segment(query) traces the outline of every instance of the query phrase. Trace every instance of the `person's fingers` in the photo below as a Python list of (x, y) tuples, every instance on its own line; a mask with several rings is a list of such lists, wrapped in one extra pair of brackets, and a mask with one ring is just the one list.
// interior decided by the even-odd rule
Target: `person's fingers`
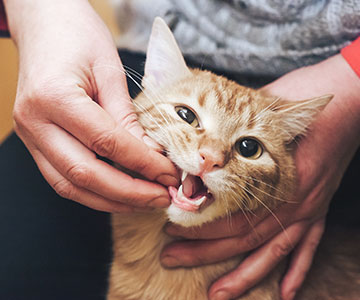
[(123, 213), (135, 211), (144, 211), (149, 209), (147, 208), (138, 208), (123, 204), (116, 201), (112, 201), (94, 193), (74, 185), (65, 178), (55, 169), (52, 166), (44, 156), (34, 146), (27, 144), (27, 146), (35, 161), (36, 161), (40, 171), (44, 177), (48, 182), (60, 196), (64, 194), (64, 195), (69, 196), (73, 200), (77, 202), (93, 209), (106, 212), (119, 213)]
[(219, 279), (210, 287), (208, 295), (210, 299), (231, 299), (240, 295), (253, 286), (263, 278), (289, 253), (302, 237), (307, 228), (307, 222), (301, 222), (290, 225), (286, 230), (286, 232), (282, 232), (267, 243), (251, 254), (233, 271), (223, 276)]
[(100, 155), (116, 162), (128, 169), (140, 174), (151, 180), (155, 180), (164, 185), (177, 185), (178, 181), (178, 175), (175, 167), (168, 159), (159, 153), (152, 150), (121, 126), (117, 124), (114, 119), (94, 101), (86, 95), (85, 91), (81, 91), (75, 99), (61, 99), (61, 101), (50, 101), (44, 109), (49, 119), (72, 134), (88, 148)]
[(182, 266), (183, 267), (191, 267), (203, 265), (218, 262), (238, 254), (238, 238), (228, 238), (226, 239), (191, 241), (193, 240), (172, 243), (166, 246), (160, 256), (161, 264), (165, 267), (170, 268)]
[(228, 216), (220, 219), (218, 219), (212, 222), (203, 224), (201, 227), (190, 227), (186, 228), (176, 224), (168, 223), (165, 228), (166, 233), (170, 235), (175, 236), (181, 237), (189, 239), (215, 239), (222, 238), (231, 237), (239, 235), (244, 235), (252, 231), (255, 226), (263, 220), (263, 218), (270, 214), (266, 210), (258, 213), (249, 214), (245, 215), (244, 212), (240, 211), (231, 215), (231, 223)]
[(98, 58), (94, 64), (93, 69), (92, 68), (97, 88), (97, 100), (101, 107), (110, 114), (115, 121), (121, 126), (130, 132), (132, 135), (145, 142), (153, 148), (159, 148), (159, 146), (149, 138), (145, 138), (145, 133), (143, 129), (137, 121), (137, 117), (135, 112), (134, 107), (128, 92), (126, 79), (125, 75), (125, 71), (118, 56), (115, 59), (111, 60), (104, 58)]
[(296, 221), (292, 217), (294, 210), (298, 208), (298, 204), (292, 203), (285, 203), (280, 206), (274, 211), (269, 209), (245, 215), (243, 212), (237, 212), (231, 216), (231, 221), (230, 223), (228, 217), (226, 217), (204, 224), (200, 227), (191, 227), (187, 228), (170, 223), (166, 225), (165, 230), (167, 234), (177, 237), (181, 237), (189, 239), (215, 239), (236, 236), (242, 236), (249, 235), (249, 244), (258, 246), (260, 244), (256, 241), (260, 239), (264, 241), (270, 238), (269, 233), (275, 234), (288, 225)]
[(275, 218), (272, 214), (256, 226), (248, 230), (247, 234), (234, 236), (227, 238), (204, 240), (177, 241), (166, 246), (161, 255), (162, 264), (167, 267), (188, 266), (196, 266), (205, 264), (218, 262), (238, 254), (243, 253), (256, 248), (263, 244), (284, 229), (283, 228), (289, 223), (283, 223), (276, 217)]
[(128, 175), (121, 172), (112, 166), (96, 158), (95, 154), (88, 150), (85, 146), (75, 139), (69, 134), (54, 124), (46, 124), (40, 132), (32, 132), (41, 136), (40, 142), (36, 146), (53, 167), (71, 184), (62, 188), (62, 197), (74, 199), (73, 190), (73, 186), (90, 191), (96, 194), (111, 200), (134, 206), (166, 207), (169, 203), (169, 198), (167, 190), (160, 185), (150, 182), (133, 178)]
[(322, 236), (325, 228), (325, 220), (321, 219), (313, 224), (297, 246), (296, 247), (292, 255), (290, 265), (287, 271), (285, 276), (282, 281), (281, 286), (281, 296), (283, 300), (292, 300), (295, 296), (296, 292), (300, 287), (304, 281), (305, 277), (311, 266), (315, 252)]

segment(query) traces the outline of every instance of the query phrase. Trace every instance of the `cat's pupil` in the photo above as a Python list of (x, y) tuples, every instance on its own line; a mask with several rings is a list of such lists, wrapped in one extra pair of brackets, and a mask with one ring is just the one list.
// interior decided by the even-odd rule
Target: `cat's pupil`
[(178, 115), (184, 120), (190, 124), (193, 122), (196, 117), (193, 112), (186, 108), (182, 108), (177, 111)]
[(180, 117), (181, 118), (189, 124), (195, 127), (199, 126), (198, 125), (197, 118), (195, 114), (189, 108), (185, 107), (176, 107), (175, 109), (177, 113)]
[(238, 148), (239, 153), (243, 156), (247, 158), (257, 158), (261, 155), (261, 151), (262, 153), (261, 147), (257, 141), (253, 139), (247, 138), (238, 142), (237, 148)]

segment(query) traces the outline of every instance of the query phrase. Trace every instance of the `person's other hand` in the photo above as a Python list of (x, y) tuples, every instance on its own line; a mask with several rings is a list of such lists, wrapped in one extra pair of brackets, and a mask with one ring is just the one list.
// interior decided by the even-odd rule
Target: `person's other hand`
[(172, 224), (165, 229), (171, 235), (184, 237), (190, 240), (173, 242), (163, 250), (161, 257), (163, 265), (170, 267), (183, 266), (193, 266), (218, 262), (249, 250), (253, 250), (247, 258), (233, 271), (225, 275), (212, 284), (209, 291), (209, 299), (230, 299), (240, 295), (260, 281), (286, 256), (292, 251), (290, 264), (281, 284), (281, 295), (284, 300), (292, 300), (302, 283), (311, 265), (313, 257), (325, 227), (325, 218), (331, 198), (338, 187), (344, 172), (359, 145), (360, 139), (360, 80), (341, 56), (337, 55), (319, 64), (293, 71), (265, 87), (266, 92), (288, 99), (304, 99), (327, 94), (334, 94), (335, 96), (311, 127), (306, 137), (299, 141), (295, 155), (298, 178), (298, 188), (296, 194), (272, 213), (267, 212), (261, 215), (245, 217), (241, 212), (232, 217), (231, 228), (227, 219), (221, 219), (197, 228), (186, 229)]
[[(76, 201), (94, 209), (111, 212), (125, 212), (148, 207), (166, 207), (169, 203), (168, 190), (161, 185), (173, 185), (177, 183), (177, 172), (171, 162), (165, 157), (145, 144), (156, 144), (146, 136), (137, 121), (127, 89), (126, 81), (117, 51), (109, 31), (86, 0), (70, 0), (58, 1), (36, 0), (32, 1), (13, 0), (5, 2), (10, 31), (19, 51), (19, 82), (14, 110), (15, 130), (30, 151), (44, 177), (59, 195)], [(146, 177), (149, 181), (132, 178), (97, 158), (96, 153)]]

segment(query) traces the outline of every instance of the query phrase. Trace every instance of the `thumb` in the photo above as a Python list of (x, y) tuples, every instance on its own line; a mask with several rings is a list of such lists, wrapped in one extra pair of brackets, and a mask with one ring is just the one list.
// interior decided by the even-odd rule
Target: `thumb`
[(141, 140), (151, 148), (157, 151), (161, 152), (161, 148), (157, 143), (147, 136), (140, 124), (138, 123), (136, 114), (132, 100), (129, 94), (126, 80), (125, 71), (118, 56), (115, 61), (110, 62), (98, 61), (94, 66), (93, 71), (97, 88), (97, 99), (100, 106), (110, 114), (115, 121), (137, 138)]

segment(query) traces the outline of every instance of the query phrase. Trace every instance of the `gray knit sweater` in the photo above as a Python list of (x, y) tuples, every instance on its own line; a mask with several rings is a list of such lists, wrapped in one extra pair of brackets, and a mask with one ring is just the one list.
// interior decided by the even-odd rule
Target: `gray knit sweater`
[(139, 51), (145, 51), (153, 19), (157, 15), (163, 17), (172, 30), (184, 54), (188, 55), (200, 63), (217, 68), (249, 75), (263, 75), (278, 76), (299, 67), (315, 63), (335, 54), (342, 48), (360, 35), (360, 0), (179, 0), (112, 0), (116, 8), (119, 24), (124, 33), (118, 41), (119, 46)]

